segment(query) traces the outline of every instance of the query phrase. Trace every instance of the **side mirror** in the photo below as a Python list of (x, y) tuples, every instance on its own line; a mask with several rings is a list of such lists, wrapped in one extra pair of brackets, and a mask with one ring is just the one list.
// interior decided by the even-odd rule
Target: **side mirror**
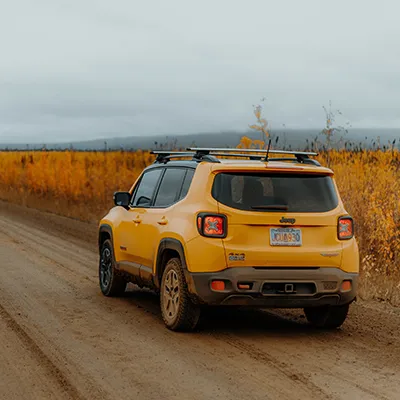
[(126, 208), (129, 207), (131, 196), (129, 192), (117, 192), (115, 193), (114, 194), (114, 204), (117, 206), (121, 206)]

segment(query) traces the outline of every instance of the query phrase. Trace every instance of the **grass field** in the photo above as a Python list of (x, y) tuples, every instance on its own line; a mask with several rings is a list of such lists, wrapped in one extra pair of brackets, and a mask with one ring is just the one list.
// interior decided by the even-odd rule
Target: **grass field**
[[(144, 167), (153, 161), (153, 156), (146, 152), (0, 152), (0, 199), (87, 221), (97, 221), (112, 205), (112, 195), (114, 191), (129, 189)], [(341, 195), (347, 209), (356, 220), (356, 232), (361, 252), (362, 267), (361, 296), (367, 298), (373, 297), (400, 305), (400, 153), (396, 151), (364, 151), (355, 152), (341, 151), (332, 151), (323, 153), (318, 157), (321, 163), (330, 166), (334, 171)]]

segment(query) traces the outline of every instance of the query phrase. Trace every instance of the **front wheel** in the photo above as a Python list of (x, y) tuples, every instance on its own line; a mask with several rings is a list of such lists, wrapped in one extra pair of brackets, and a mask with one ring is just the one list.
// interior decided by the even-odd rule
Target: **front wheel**
[(105, 240), (102, 246), (99, 267), (99, 281), (101, 290), (104, 295), (109, 297), (116, 296), (121, 296), (125, 291), (127, 283), (118, 273), (118, 272), (115, 268), (115, 260), (113, 250), (113, 243), (109, 240)]
[(187, 286), (181, 264), (181, 262), (178, 258), (169, 259), (164, 271), (161, 284), (160, 297), (162, 316), (166, 326), (171, 330), (176, 331), (189, 331), (194, 330), (198, 323), (200, 315), (200, 310), (199, 306), (193, 303), (190, 298)]
[(319, 328), (328, 329), (334, 329), (340, 327), (345, 321), (347, 317), (349, 309), (349, 304), (339, 306), (315, 307), (305, 308), (304, 310), (306, 317), (309, 323)]

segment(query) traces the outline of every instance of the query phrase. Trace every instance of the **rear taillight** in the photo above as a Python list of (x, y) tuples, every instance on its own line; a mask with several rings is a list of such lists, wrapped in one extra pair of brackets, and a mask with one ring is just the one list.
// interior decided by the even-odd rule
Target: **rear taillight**
[(222, 238), (226, 237), (227, 229), (226, 216), (220, 214), (216, 214), (200, 213), (197, 217), (197, 227), (200, 234), (207, 237), (211, 237)]
[(354, 235), (354, 225), (353, 220), (352, 218), (348, 216), (343, 216), (345, 217), (340, 217), (338, 221), (338, 239), (341, 240), (346, 240), (351, 239)]

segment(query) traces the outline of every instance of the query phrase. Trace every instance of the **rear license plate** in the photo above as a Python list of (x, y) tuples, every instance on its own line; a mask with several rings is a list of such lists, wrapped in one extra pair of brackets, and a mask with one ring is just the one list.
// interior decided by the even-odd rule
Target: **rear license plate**
[(302, 234), (301, 229), (291, 228), (270, 228), (270, 246), (302, 246)]

